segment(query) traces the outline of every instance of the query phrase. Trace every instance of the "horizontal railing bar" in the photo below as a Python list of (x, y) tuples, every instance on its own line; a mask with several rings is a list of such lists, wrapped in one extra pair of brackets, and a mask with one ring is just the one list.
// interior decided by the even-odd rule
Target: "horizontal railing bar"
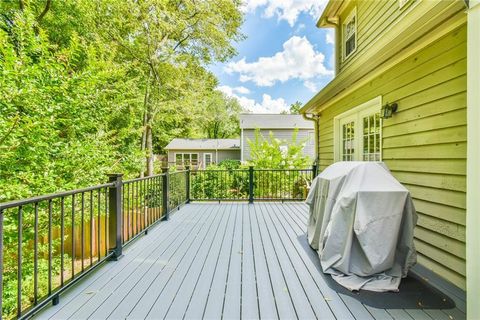
[[(201, 170), (191, 170), (191, 173), (195, 173), (200, 172), (198, 173), (211, 172), (249, 172), (249, 170), (247, 169), (221, 169), (205, 170), (199, 169)], [(257, 171), (257, 169), (254, 170)]]
[(103, 184), (85, 188), (81, 189), (77, 189), (73, 190), (56, 193), (45, 195), (19, 200), (12, 201), (8, 202), (0, 203), (0, 210), (12, 208), (22, 206), (43, 201), (52, 200), (58, 198), (66, 197), (71, 195), (88, 192), (94, 190), (110, 187), (114, 187), (116, 183), (106, 183), (108, 184)]
[(313, 170), (308, 168), (306, 169), (254, 169), (254, 171), (271, 172), (306, 172), (310, 172)]
[(244, 202), (248, 201), (248, 198), (205, 198), (203, 199), (191, 199), (191, 202), (220, 202), (224, 201), (233, 202)]
[(146, 180), (166, 175), (163, 173), (162, 173), (160, 174), (149, 176), (138, 178), (133, 179), (129, 180), (125, 180), (124, 179), (123, 184), (127, 184), (140, 181)]
[(173, 171), (168, 173), (171, 175), (183, 173), (185, 173), (188, 171), (186, 170), (177, 170), (179, 171)]

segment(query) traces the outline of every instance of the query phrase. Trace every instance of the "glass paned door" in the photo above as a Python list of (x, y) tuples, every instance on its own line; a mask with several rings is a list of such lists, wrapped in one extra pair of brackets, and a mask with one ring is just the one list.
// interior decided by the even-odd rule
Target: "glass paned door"
[(341, 161), (352, 161), (356, 160), (356, 143), (355, 134), (356, 130), (355, 126), (356, 124), (355, 117), (350, 117), (343, 119), (340, 123), (341, 129), (340, 136), (341, 145), (340, 156)]
[(210, 153), (205, 153), (204, 156), (204, 165), (205, 167), (209, 166), (212, 162), (212, 154)]
[(380, 113), (377, 112), (372, 114), (362, 115), (362, 149), (362, 161), (381, 161), (381, 122)]
[(376, 99), (370, 102), (364, 107), (356, 112), (350, 110), (347, 115), (338, 117), (335, 121), (335, 136), (334, 134), (335, 161), (382, 161), (382, 123), (380, 115), (380, 108), (381, 102)]

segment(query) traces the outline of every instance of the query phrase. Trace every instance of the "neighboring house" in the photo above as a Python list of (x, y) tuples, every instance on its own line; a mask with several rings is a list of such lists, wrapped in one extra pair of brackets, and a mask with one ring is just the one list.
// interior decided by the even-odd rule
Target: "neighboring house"
[[(411, 191), (419, 217), (415, 233), (418, 254), (419, 270), (447, 280), (463, 290), (468, 289), (468, 318), (480, 319), (480, 308), (477, 300), (480, 295), (480, 231), (479, 192), (480, 62), (480, 1), (425, 1), (403, 0), (375, 1), (336, 1), (330, 0), (317, 25), (323, 28), (333, 28), (336, 33), (336, 77), (302, 108), (301, 112), (317, 121), (317, 137), (320, 170), (340, 160), (382, 160), (388, 165), (393, 175)], [(393, 102), (399, 107), (390, 118), (388, 112), (394, 111)], [(468, 147), (468, 172), (467, 167), (467, 143)]]
[(168, 153), (168, 161), (169, 165), (185, 166), (188, 165), (194, 168), (204, 168), (210, 164), (215, 163), (219, 163), (225, 160), (240, 160), (240, 141), (237, 139), (181, 139), (175, 138), (165, 148)]
[(271, 131), (277, 139), (291, 141), (293, 136), (294, 130), (298, 129), (297, 137), (296, 141), (305, 143), (304, 154), (310, 156), (313, 162), (315, 154), (314, 122), (304, 119), (302, 115), (280, 114), (241, 114), (240, 117), (241, 139), (241, 161), (246, 161), (251, 160), (249, 140), (254, 141), (255, 139), (255, 131), (258, 129), (260, 133), (265, 139), (269, 139), (270, 133)]

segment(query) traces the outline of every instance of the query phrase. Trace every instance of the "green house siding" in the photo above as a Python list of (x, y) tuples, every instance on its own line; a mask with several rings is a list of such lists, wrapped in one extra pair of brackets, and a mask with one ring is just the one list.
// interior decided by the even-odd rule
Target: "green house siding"
[[(397, 102), (399, 107), (398, 112), (391, 118), (383, 121), (382, 156), (394, 175), (411, 191), (419, 216), (418, 224), (415, 233), (419, 262), (463, 289), (465, 288), (465, 224), (466, 188), (466, 27), (462, 26), (398, 64), (321, 112), (319, 120), (319, 162), (321, 170), (334, 162), (334, 142), (333, 121), (334, 117), (378, 96), (382, 96), (382, 103)], [(369, 6), (378, 10), (370, 13), (359, 10), (359, 14), (368, 14), (372, 17), (386, 10), (390, 10), (389, 6), (381, 7), (372, 1)]]

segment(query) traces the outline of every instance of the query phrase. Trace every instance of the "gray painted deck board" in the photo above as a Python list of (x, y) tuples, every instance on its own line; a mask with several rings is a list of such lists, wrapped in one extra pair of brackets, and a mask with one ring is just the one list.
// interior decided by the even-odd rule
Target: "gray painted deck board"
[[(207, 268), (214, 264), (209, 261), (212, 257), (211, 253), (212, 251), (217, 254), (223, 237), (224, 237), (226, 226), (229, 220), (228, 215), (222, 215), (221, 222), (218, 226), (211, 240), (203, 243), (202, 249), (197, 256), (195, 262), (191, 267), (187, 275), (184, 279), (182, 284), (179, 288), (173, 301), (165, 317), (167, 318), (176, 319), (183, 318), (195, 289), (200, 278), (201, 273)], [(210, 288), (205, 288), (201, 290), (207, 290)]]
[[(136, 319), (149, 317), (154, 319), (157, 315), (150, 313), (156, 302), (161, 303), (158, 299), (165, 289), (169, 290), (175, 283), (170, 281), (175, 275), (175, 277), (180, 274), (175, 272), (179, 268), (181, 268), (180, 272), (183, 272), (183, 267), (188, 264), (193, 255), (194, 258), (199, 246), (213, 226), (216, 218), (218, 218), (215, 210), (210, 211), (208, 209), (205, 214), (206, 216), (201, 222), (201, 228), (192, 233), (182, 244), (181, 248), (172, 255), (171, 259), (168, 260), (168, 264), (166, 268), (153, 277), (152, 277), (147, 289), (143, 294), (127, 317), (129, 319)], [(169, 305), (164, 305), (166, 309)]]
[(263, 246), (261, 241), (260, 232), (258, 225), (256, 222), (256, 212), (251, 206), (248, 208), (251, 227), (253, 247), (254, 263), (255, 263), (257, 284), (259, 309), (260, 316), (267, 319), (273, 319), (278, 318), (278, 310), (270, 275)]
[(296, 311), (294, 306), (283, 274), (267, 232), (267, 226), (263, 222), (260, 212), (261, 205), (257, 205), (258, 209), (256, 211), (254, 223), (259, 227), (259, 233), (265, 256), (274, 294), (279, 315), (280, 318), (290, 319), (297, 318)]
[(242, 319), (255, 319), (259, 318), (259, 310), (257, 288), (257, 281), (255, 275), (256, 274), (254, 260), (252, 235), (251, 231), (250, 214), (248, 205), (242, 205), (243, 227), (242, 260), (242, 301), (241, 305), (242, 309), (241, 313)]
[(116, 262), (107, 262), (61, 296), (59, 305), (45, 308), (35, 317), (39, 319), (132, 319), (155, 318), (180, 319), (257, 319), (291, 319), (295, 318), (308, 319), (416, 319), (420, 320), (441, 319), (466, 319), (462, 309), (440, 310), (429, 310), (377, 309), (364, 305), (352, 297), (340, 294), (328, 286), (321, 272), (317, 254), (307, 244), (305, 232), (309, 208), (303, 203), (274, 203), (243, 203), (207, 203), (186, 205), (167, 222), (163, 222), (152, 228), (147, 236), (141, 237), (124, 249), (124, 257)]
[(227, 246), (228, 240), (233, 233), (235, 220), (229, 212), (227, 207), (224, 210), (224, 214), (228, 219), (221, 242), (215, 243), (215, 247), (210, 251), (210, 255), (207, 259), (205, 268), (202, 271), (200, 275), (196, 286), (192, 295), (188, 306), (185, 313), (185, 318), (190, 319), (198, 319), (203, 317), (206, 305), (209, 295), (211, 289), (211, 285), (214, 279), (219, 262), (224, 255), (225, 257), (225, 251)]

